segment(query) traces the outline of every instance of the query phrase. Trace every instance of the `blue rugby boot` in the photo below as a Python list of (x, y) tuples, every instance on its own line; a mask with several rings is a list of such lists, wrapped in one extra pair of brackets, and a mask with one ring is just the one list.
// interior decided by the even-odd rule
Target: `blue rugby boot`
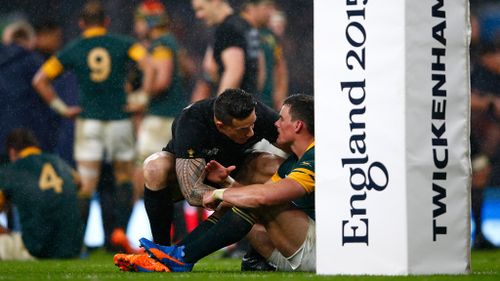
[(139, 240), (141, 248), (142, 246), (150, 256), (161, 262), (161, 263), (165, 265), (173, 272), (188, 272), (192, 271), (194, 264), (185, 262), (183, 258), (184, 256), (184, 246), (162, 246), (155, 243), (145, 238), (142, 238)]

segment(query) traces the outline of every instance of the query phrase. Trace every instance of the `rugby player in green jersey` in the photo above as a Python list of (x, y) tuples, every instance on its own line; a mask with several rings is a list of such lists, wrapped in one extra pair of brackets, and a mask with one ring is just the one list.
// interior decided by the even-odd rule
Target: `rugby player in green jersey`
[[(127, 107), (127, 96), (124, 89), (128, 62), (135, 61), (144, 72), (143, 89), (149, 93), (152, 82), (152, 69), (146, 49), (129, 37), (108, 34), (106, 29), (110, 20), (105, 14), (102, 4), (98, 1), (89, 1), (83, 8), (79, 22), (80, 27), (83, 31), (82, 35), (71, 42), (55, 55), (48, 59), (38, 71), (33, 80), (33, 86), (47, 103), (57, 112), (66, 117), (76, 117), (74, 155), (82, 182), (82, 193), (90, 199), (97, 186), (102, 162), (105, 155), (107, 161), (112, 161), (117, 193), (117, 205), (111, 208), (119, 210), (115, 229), (112, 235), (112, 243), (119, 244), (127, 251), (131, 251), (124, 234), (132, 209), (132, 186), (131, 182), (135, 153), (133, 127)], [(51, 81), (66, 70), (72, 70), (77, 77), (79, 86), (79, 106), (68, 106), (59, 98), (52, 85)], [(88, 215), (88, 204), (83, 209), (84, 215)]]
[[(137, 134), (137, 153), (138, 151), (137, 163), (140, 163), (140, 168), (146, 158), (156, 152), (161, 150), (168, 141), (172, 138), (171, 131), (171, 127), (174, 119), (187, 104), (186, 92), (182, 84), (180, 54), (181, 50), (176, 38), (169, 29), (169, 18), (166, 12), (165, 6), (159, 1), (147, 1), (142, 3), (138, 8), (135, 15), (135, 21), (142, 21), (147, 27), (147, 37), (151, 41), (150, 52), (155, 72), (155, 76), (151, 91), (151, 96)], [(142, 169), (138, 169), (135, 173), (135, 177), (142, 177)], [(142, 179), (141, 189), (144, 183)]]
[(18, 211), (22, 232), (0, 231), (0, 260), (23, 260), (37, 258), (71, 258), (78, 257), (82, 246), (83, 238), (83, 225), (78, 207), (77, 194), (77, 173), (61, 159), (55, 155), (44, 153), (39, 148), (38, 143), (31, 131), (24, 129), (14, 129), (7, 137), (7, 150), (9, 158), (12, 163), (0, 169), (0, 211), (5, 207), (7, 202), (14, 204)]
[(259, 30), (260, 48), (263, 54), (263, 62), (260, 62), (259, 69), (263, 69), (263, 71), (259, 71), (259, 75), (264, 75), (262, 83), (261, 87), (259, 87), (260, 93), (260, 99), (267, 105), (279, 111), (283, 102), (287, 95), (288, 91), (288, 72), (285, 58), (284, 58), (282, 46), (277, 36), (268, 28), (271, 16), (275, 11), (275, 5), (273, 0), (248, 0), (244, 3), (241, 15), (245, 19), (253, 26)]

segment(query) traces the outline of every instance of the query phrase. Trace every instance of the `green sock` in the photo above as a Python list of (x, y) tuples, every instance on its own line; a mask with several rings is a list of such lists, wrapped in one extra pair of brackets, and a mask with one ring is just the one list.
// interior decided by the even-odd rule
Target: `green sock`
[(218, 223), (219, 219), (213, 215), (209, 217), (204, 221), (199, 224), (198, 225), (195, 229), (188, 234), (178, 243), (177, 244), (181, 245), (185, 245), (189, 244), (206, 234), (206, 232)]

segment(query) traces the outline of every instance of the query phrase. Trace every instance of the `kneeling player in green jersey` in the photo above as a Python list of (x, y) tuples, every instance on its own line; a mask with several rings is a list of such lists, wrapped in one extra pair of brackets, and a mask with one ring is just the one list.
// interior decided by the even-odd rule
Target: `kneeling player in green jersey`
[(7, 152), (12, 163), (0, 169), (0, 211), (4, 208), (7, 202), (17, 206), (22, 233), (5, 230), (0, 232), (0, 255), (0, 260), (21, 260), (37, 258), (69, 258), (78, 257), (82, 246), (83, 238), (83, 225), (78, 207), (77, 188), (75, 181), (76, 174), (72, 168), (57, 156), (45, 153), (41, 151), (35, 138), (31, 132), (25, 129), (15, 129), (7, 136)]

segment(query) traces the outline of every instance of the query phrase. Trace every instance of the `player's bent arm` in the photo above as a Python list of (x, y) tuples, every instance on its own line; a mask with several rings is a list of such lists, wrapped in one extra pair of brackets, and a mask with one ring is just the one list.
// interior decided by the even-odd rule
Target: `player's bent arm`
[(51, 82), (51, 80), (42, 67), (40, 68), (35, 75), (32, 81), (32, 85), (34, 89), (38, 92), (42, 99), (55, 111), (61, 115), (67, 117), (73, 117), (80, 112), (74, 108), (68, 107), (58, 96)]
[(151, 58), (155, 73), (152, 86), (152, 93), (157, 94), (162, 92), (169, 88), (171, 84), (174, 70), (174, 52), (169, 48), (165, 46), (157, 46), (152, 52)]
[(257, 89), (260, 93), (263, 90), (267, 74), (266, 71), (266, 67), (265, 63), (266, 63), (264, 54), (262, 50), (259, 50), (258, 59), (257, 78)]
[(203, 197), (205, 193), (215, 190), (215, 188), (207, 185), (203, 183), (206, 175), (205, 169), (206, 161), (202, 158), (189, 159), (177, 158), (175, 162), (177, 179), (179, 183), (181, 191), (188, 203), (193, 206), (202, 206), (203, 201)]
[(172, 59), (154, 59), (153, 64), (155, 71), (154, 82), (152, 88), (152, 94), (154, 95), (162, 92), (169, 88), (172, 82), (174, 68), (174, 64)]
[(208, 99), (211, 95), (212, 88), (210, 83), (206, 81), (199, 79), (198, 79), (193, 90), (191, 97), (191, 103), (193, 103), (201, 100)]
[(37, 71), (32, 81), (32, 85), (33, 87), (39, 94), (45, 102), (49, 104), (55, 99), (58, 97), (56, 92), (53, 86), (52, 85), (51, 80), (48, 76), (43, 70), (42, 68)]
[(211, 47), (207, 47), (202, 63), (202, 71), (208, 75), (209, 80), (213, 83), (218, 81), (218, 66), (213, 55), (213, 50)]
[(231, 204), (237, 207), (244, 208), (259, 208), (263, 207), (283, 204), (304, 196), (307, 192), (298, 182), (292, 179), (286, 178), (274, 183), (259, 184), (251, 185), (235, 188), (229, 188), (224, 191), (222, 195), (223, 201)]
[(273, 93), (274, 91), (273, 100), (274, 108), (279, 111), (288, 93), (288, 86), (289, 80), (287, 63), (281, 50), (277, 56), (276, 63), (273, 70), (273, 76), (275, 81), (274, 86)]
[(218, 67), (216, 62), (213, 56), (213, 51), (211, 47), (207, 47), (202, 64), (202, 72), (201, 77), (197, 80), (191, 96), (191, 101), (192, 103), (209, 98), (212, 94), (212, 89), (213, 85), (217, 83), (218, 79)]
[(143, 74), (142, 84), (142, 88), (145, 92), (149, 94), (153, 91), (153, 87), (155, 70), (152, 61), (151, 57), (149, 55), (145, 55), (137, 61), (139, 68)]
[(0, 212), (6, 211), (5, 210), (7, 205), (7, 201), (6, 197), (2, 191), (1, 189), (0, 192)]
[(218, 90), (218, 95), (228, 88), (239, 88), (241, 84), (245, 70), (245, 57), (244, 50), (238, 47), (230, 47), (222, 51), (221, 58), (222, 62), (224, 66), (224, 71), (220, 78), (220, 82)]

